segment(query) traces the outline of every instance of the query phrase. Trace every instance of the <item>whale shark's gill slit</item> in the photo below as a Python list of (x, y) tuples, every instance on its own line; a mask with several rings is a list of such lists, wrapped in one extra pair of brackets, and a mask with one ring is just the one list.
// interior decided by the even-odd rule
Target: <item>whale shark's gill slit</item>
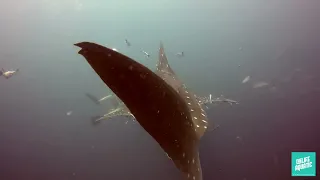
[[(199, 160), (198, 145), (199, 139), (192, 126), (186, 126), (185, 123), (194, 124), (191, 112), (183, 96), (175, 89), (157, 75), (141, 64), (113, 50), (94, 43), (84, 42), (75, 44), (83, 50), (78, 51), (87, 61), (103, 81), (124, 103), (140, 124), (157, 142), (173, 161), (177, 168), (181, 170), (186, 177), (190, 177), (195, 180), (202, 180), (202, 173)], [(121, 76), (127, 77), (122, 80)], [(144, 74), (144, 78), (140, 77)], [(194, 161), (196, 163), (189, 163)]]

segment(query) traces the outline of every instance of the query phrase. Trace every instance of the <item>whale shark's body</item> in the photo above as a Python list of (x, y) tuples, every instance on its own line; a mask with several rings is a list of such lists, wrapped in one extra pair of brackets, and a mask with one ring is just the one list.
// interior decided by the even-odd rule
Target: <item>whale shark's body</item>
[[(184, 99), (190, 103), (190, 99), (192, 101), (192, 105), (196, 105), (197, 109), (201, 108), (202, 109), (200, 114), (203, 118), (199, 117), (199, 120), (201, 120), (203, 127), (207, 125), (202, 121), (206, 121), (206, 116), (204, 111), (203, 110), (201, 105), (205, 103), (209, 103), (209, 101), (203, 101), (209, 98), (207, 97), (199, 97), (194, 94), (190, 92), (189, 91), (189, 95), (184, 94), (188, 91), (186, 87), (171, 68), (168, 62), (162, 43), (160, 43), (159, 53), (159, 57), (156, 70), (155, 73), (160, 77), (168, 84), (174, 88), (179, 94), (183, 96)], [(99, 122), (104, 119), (107, 119), (119, 116), (122, 116), (133, 117), (132, 113), (129, 110), (115, 95), (113, 99), (117, 99), (118, 105), (116, 105), (107, 113), (102, 116), (96, 116), (92, 118), (92, 122), (95, 124)], [(92, 95), (87, 93), (87, 96), (97, 104), (99, 104), (101, 100), (99, 100)], [(193, 111), (196, 109), (189, 106), (189, 108), (192, 112), (192, 114), (197, 114), (195, 113), (200, 111)], [(190, 94), (193, 97), (189, 97)]]
[[(170, 66), (165, 53), (164, 48), (162, 43), (160, 43), (159, 54), (158, 60), (155, 73), (160, 77), (175, 90), (176, 90), (183, 99), (187, 102), (189, 110), (193, 120), (193, 123), (196, 128), (196, 132), (199, 139), (201, 138), (208, 128), (207, 114), (203, 108), (203, 105), (211, 104), (217, 102), (226, 102), (230, 104), (237, 103), (237, 102), (230, 99), (226, 99), (221, 97), (216, 98), (212, 98), (211, 94), (207, 97), (202, 97), (198, 96), (189, 90), (186, 86), (177, 76)], [(121, 116), (130, 118), (133, 120), (135, 119), (134, 116), (121, 100), (120, 100), (115, 96), (113, 96), (117, 103), (114, 103), (114, 107), (107, 113), (102, 116), (95, 116), (91, 118), (93, 124), (98, 124), (103, 120)], [(94, 102), (101, 102), (96, 98), (91, 97), (90, 99), (96, 99)], [(110, 95), (106, 96), (109, 97)]]
[(177, 76), (170, 66), (167, 59), (164, 49), (163, 45), (164, 44), (160, 43), (159, 54), (159, 61), (158, 61), (156, 74), (164, 80), (174, 88), (184, 100), (187, 103), (190, 115), (191, 115), (193, 123), (193, 125), (195, 128), (196, 133), (199, 139), (201, 138), (207, 129), (208, 124), (206, 112), (204, 111), (195, 94), (190, 91), (186, 86)]
[(198, 148), (199, 140), (190, 110), (187, 103), (184, 99), (173, 87), (168, 84), (161, 78), (153, 72), (141, 64), (117, 52), (110, 49), (94, 43), (84, 42), (74, 44), (82, 49), (78, 53), (85, 57), (85, 58), (101, 79), (126, 106), (134, 116), (139, 123), (157, 142), (173, 161), (175, 165), (184, 175), (187, 179), (198, 180), (202, 180), (202, 172), (199, 157)]

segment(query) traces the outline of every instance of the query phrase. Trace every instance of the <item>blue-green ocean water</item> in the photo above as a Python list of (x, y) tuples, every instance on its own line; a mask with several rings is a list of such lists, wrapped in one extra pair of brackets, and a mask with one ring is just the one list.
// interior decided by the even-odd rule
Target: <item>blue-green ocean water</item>
[[(28, 0), (1, 0), (0, 5), (0, 68), (9, 69), (20, 68), (19, 73), (9, 79), (0, 77), (0, 179), (7, 180), (86, 180), (125, 179), (142, 180), (146, 179), (161, 180), (182, 179), (181, 174), (167, 158), (152, 138), (136, 123), (126, 123), (124, 117), (104, 122), (95, 127), (90, 124), (90, 116), (104, 114), (108, 108), (107, 103), (99, 107), (85, 97), (85, 93), (89, 92), (100, 97), (111, 93), (81, 56), (77, 54), (78, 49), (72, 44), (83, 41), (91, 41), (110, 47), (116, 48), (122, 53), (133, 58), (151, 69), (155, 69), (159, 42), (163, 42), (171, 66), (192, 91), (200, 95), (207, 95), (211, 93), (215, 96), (222, 95), (240, 101), (239, 105), (222, 104), (210, 107), (207, 111), (210, 124), (221, 125), (218, 129), (205, 135), (201, 140), (200, 153), (204, 179), (234, 180), (239, 179), (279, 180), (292, 179), (290, 169), (290, 159), (291, 151), (319, 151), (320, 147), (316, 140), (320, 117), (319, 111), (320, 89), (319, 64), (320, 56), (320, 24), (320, 1), (279, 0), (263, 1), (245, 0), (241, 1), (175, 0), (150, 1), (144, 0), (135, 1), (123, 0)], [(266, 87), (254, 88), (254, 84), (262, 81), (268, 83)], [(141, 49), (151, 53), (149, 60), (142, 55)], [(185, 57), (179, 59), (174, 53), (185, 51)], [(241, 83), (246, 76), (251, 76), (249, 83)], [(132, 47), (126, 46), (124, 39), (131, 41)], [(67, 110), (74, 113), (70, 116), (66, 115)]]

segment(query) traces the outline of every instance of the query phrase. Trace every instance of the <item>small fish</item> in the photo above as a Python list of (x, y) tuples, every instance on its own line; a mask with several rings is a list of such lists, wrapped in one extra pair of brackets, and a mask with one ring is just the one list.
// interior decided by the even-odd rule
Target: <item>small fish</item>
[(250, 79), (252, 77), (248, 76), (244, 78), (242, 82), (243, 83), (247, 83)]
[(235, 104), (239, 104), (239, 102), (231, 99), (225, 98), (222, 94), (220, 97), (214, 98), (213, 99), (212, 94), (211, 94), (207, 97), (197, 97), (198, 100), (201, 105), (203, 104), (206, 105), (215, 103), (219, 102), (218, 103), (222, 102), (220, 103), (227, 103), (231, 105)]
[(100, 121), (109, 119), (121, 116), (124, 116), (130, 118), (134, 121), (135, 117), (134, 116), (130, 111), (125, 105), (124, 103), (120, 103), (115, 109), (112, 109), (107, 113), (101, 116), (94, 116), (91, 118), (92, 124), (96, 125), (96, 124), (100, 123)]
[(211, 101), (214, 102), (225, 102), (230, 104), (231, 105), (235, 104), (239, 104), (239, 102), (231, 99), (225, 98), (222, 94), (221, 96)]
[(184, 57), (184, 52), (183, 51), (178, 53), (175, 55), (179, 57)]
[(220, 128), (220, 125), (216, 125), (216, 126), (208, 130), (210, 132), (214, 131)]
[(11, 78), (11, 77), (19, 71), (19, 69), (13, 70), (5, 70), (2, 68), (0, 72), (0, 76), (2, 76), (6, 78), (7, 79)]
[(73, 111), (69, 111), (65, 114), (68, 116), (72, 115)]
[(125, 38), (125, 42), (128, 47), (131, 46), (131, 43), (126, 39)]
[(130, 58), (110, 49), (94, 43), (86, 42), (74, 44), (82, 49), (78, 53), (84, 57), (97, 74), (103, 81), (124, 103), (142, 127), (153, 137), (172, 160), (177, 168), (184, 174), (185, 179), (202, 180), (202, 173), (198, 149), (199, 139), (196, 134), (193, 119), (188, 105), (181, 95), (176, 91), (161, 78), (146, 67)]
[(103, 121), (105, 119), (104, 115), (99, 115), (101, 116), (95, 116), (91, 117), (91, 123), (94, 125), (96, 125), (100, 123), (102, 119)]
[(100, 105), (100, 103), (99, 99), (92, 95), (88, 93), (84, 94), (92, 101), (96, 104), (99, 105)]
[(84, 94), (92, 101), (93, 101), (95, 104), (100, 105), (101, 101), (107, 100), (108, 99), (112, 97), (112, 95), (111, 94), (106, 96), (99, 99), (93, 95), (89, 93)]
[(263, 81), (259, 82), (258, 82), (253, 85), (253, 88), (259, 88), (264, 87), (270, 85), (266, 82)]
[(102, 97), (102, 98), (98, 100), (100, 102), (108, 99), (112, 97), (112, 94), (108, 95), (104, 97)]
[(148, 59), (150, 56), (146, 51), (142, 50), (141, 51)]

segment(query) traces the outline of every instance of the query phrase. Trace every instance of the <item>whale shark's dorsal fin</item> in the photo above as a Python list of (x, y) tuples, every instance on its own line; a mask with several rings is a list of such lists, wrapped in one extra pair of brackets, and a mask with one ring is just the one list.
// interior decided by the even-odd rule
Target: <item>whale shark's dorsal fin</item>
[(183, 84), (177, 77), (175, 73), (170, 66), (168, 62), (167, 57), (165, 53), (163, 44), (160, 41), (159, 55), (157, 64), (157, 68), (155, 73), (160, 77), (175, 90), (178, 91), (178, 88)]
[(175, 73), (170, 66), (168, 62), (167, 57), (164, 50), (163, 44), (164, 43), (160, 42), (159, 55), (159, 59), (157, 65), (157, 71), (165, 71), (174, 75), (175, 75)]
[(186, 179), (197, 180), (202, 180), (202, 173), (198, 150), (198, 146), (199, 140), (196, 135), (193, 121), (187, 104), (183, 98), (173, 88), (157, 75), (141, 64), (113, 50), (94, 43), (86, 42), (74, 44), (82, 49), (79, 52), (87, 61), (103, 81), (124, 103), (139, 123), (157, 142), (172, 160), (177, 168), (184, 173)]
[(162, 78), (166, 82), (176, 90), (179, 94), (185, 101), (187, 104), (189, 109), (189, 113), (191, 114), (195, 130), (199, 139), (203, 136), (207, 129), (208, 124), (207, 120), (207, 116), (206, 113), (199, 102), (195, 94), (190, 91), (182, 82), (177, 76), (171, 68), (166, 57), (163, 44), (164, 43), (160, 42), (159, 55), (157, 70), (156, 74)]

